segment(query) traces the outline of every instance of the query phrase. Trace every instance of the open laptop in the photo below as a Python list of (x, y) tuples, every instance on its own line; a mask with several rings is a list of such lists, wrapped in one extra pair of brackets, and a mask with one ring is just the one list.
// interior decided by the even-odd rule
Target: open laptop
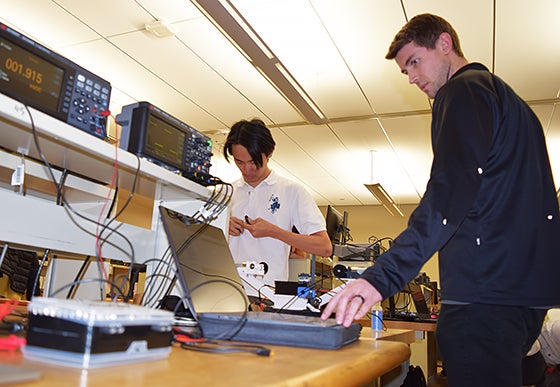
[(337, 349), (358, 339), (362, 326), (354, 322), (348, 329), (337, 324), (333, 318), (323, 322), (319, 317), (265, 312), (248, 312), (249, 301), (236, 267), (224, 234), (221, 229), (205, 224), (188, 224), (186, 216), (161, 206), (159, 208), (163, 226), (168, 239), (174, 261), (178, 269), (176, 274), (183, 300), (197, 322), (204, 338), (254, 342), (267, 344), (329, 349)]
[(436, 320), (438, 317), (431, 313), (426, 301), (426, 299), (422, 287), (418, 284), (414, 282), (410, 282), (408, 285), (409, 290), (411, 294), (412, 299), (416, 309), (417, 315), (421, 320)]

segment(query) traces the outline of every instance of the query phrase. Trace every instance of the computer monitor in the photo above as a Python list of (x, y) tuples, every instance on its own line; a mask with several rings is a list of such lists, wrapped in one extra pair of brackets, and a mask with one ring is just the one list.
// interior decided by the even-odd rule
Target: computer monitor
[(332, 243), (341, 245), (346, 244), (347, 240), (347, 233), (348, 229), (347, 225), (348, 219), (348, 213), (345, 211), (342, 213), (336, 209), (332, 205), (328, 205), (326, 215), (326, 226), (327, 232)]

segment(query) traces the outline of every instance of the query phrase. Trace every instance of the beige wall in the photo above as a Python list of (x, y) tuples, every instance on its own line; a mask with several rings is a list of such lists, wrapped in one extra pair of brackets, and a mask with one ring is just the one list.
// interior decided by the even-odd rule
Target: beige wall
[[(405, 216), (403, 217), (393, 217), (382, 205), (360, 206), (344, 206), (336, 205), (335, 208), (341, 212), (348, 211), (348, 227), (354, 243), (368, 243), (368, 239), (373, 236), (379, 239), (386, 237), (396, 238), (400, 232), (406, 228), (409, 216), (417, 205), (401, 205), (400, 208)], [(439, 276), (437, 258), (437, 254), (424, 265), (421, 271), (426, 273), (432, 281), (437, 281), (439, 285)], [(319, 206), (320, 209), (325, 215), (327, 206)]]
[[(378, 238), (389, 237), (396, 238), (400, 232), (406, 228), (409, 216), (415, 208), (415, 205), (401, 205), (400, 208), (405, 216), (403, 217), (394, 217), (387, 212), (381, 205), (373, 206), (340, 206), (338, 205), (334, 207), (340, 211), (348, 211), (348, 225), (354, 243), (368, 243), (369, 236), (374, 236)], [(416, 341), (410, 345), (411, 351), (410, 364), (419, 365), (426, 372), (428, 368), (427, 355), (427, 341), (420, 338), (425, 336), (425, 332), (417, 331)], [(437, 254), (424, 265), (420, 272), (426, 272), (432, 281), (437, 281), (439, 286), (439, 278)], [(326, 207), (320, 207), (320, 209), (325, 215), (326, 211)]]

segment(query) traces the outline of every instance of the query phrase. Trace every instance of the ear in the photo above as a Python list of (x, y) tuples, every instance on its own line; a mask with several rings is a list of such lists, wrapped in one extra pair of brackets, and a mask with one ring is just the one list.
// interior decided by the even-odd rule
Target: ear
[(449, 53), (453, 48), (453, 44), (451, 36), (446, 32), (442, 32), (444, 33), (441, 33), (438, 39), (438, 43), (440, 47), (445, 54)]

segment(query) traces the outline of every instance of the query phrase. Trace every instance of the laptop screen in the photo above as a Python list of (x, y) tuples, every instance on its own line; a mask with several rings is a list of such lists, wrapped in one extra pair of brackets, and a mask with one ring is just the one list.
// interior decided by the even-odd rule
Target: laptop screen
[(212, 312), (247, 312), (249, 302), (222, 229), (206, 224), (188, 224), (183, 220), (188, 218), (179, 213), (160, 206), (159, 208), (164, 228), (176, 266), (178, 283), (183, 293), (183, 298), (194, 317), (197, 318), (197, 314)]
[(420, 285), (412, 282), (408, 286), (415, 306), (417, 313), (427, 315), (431, 313), (430, 312), (422, 289)]

